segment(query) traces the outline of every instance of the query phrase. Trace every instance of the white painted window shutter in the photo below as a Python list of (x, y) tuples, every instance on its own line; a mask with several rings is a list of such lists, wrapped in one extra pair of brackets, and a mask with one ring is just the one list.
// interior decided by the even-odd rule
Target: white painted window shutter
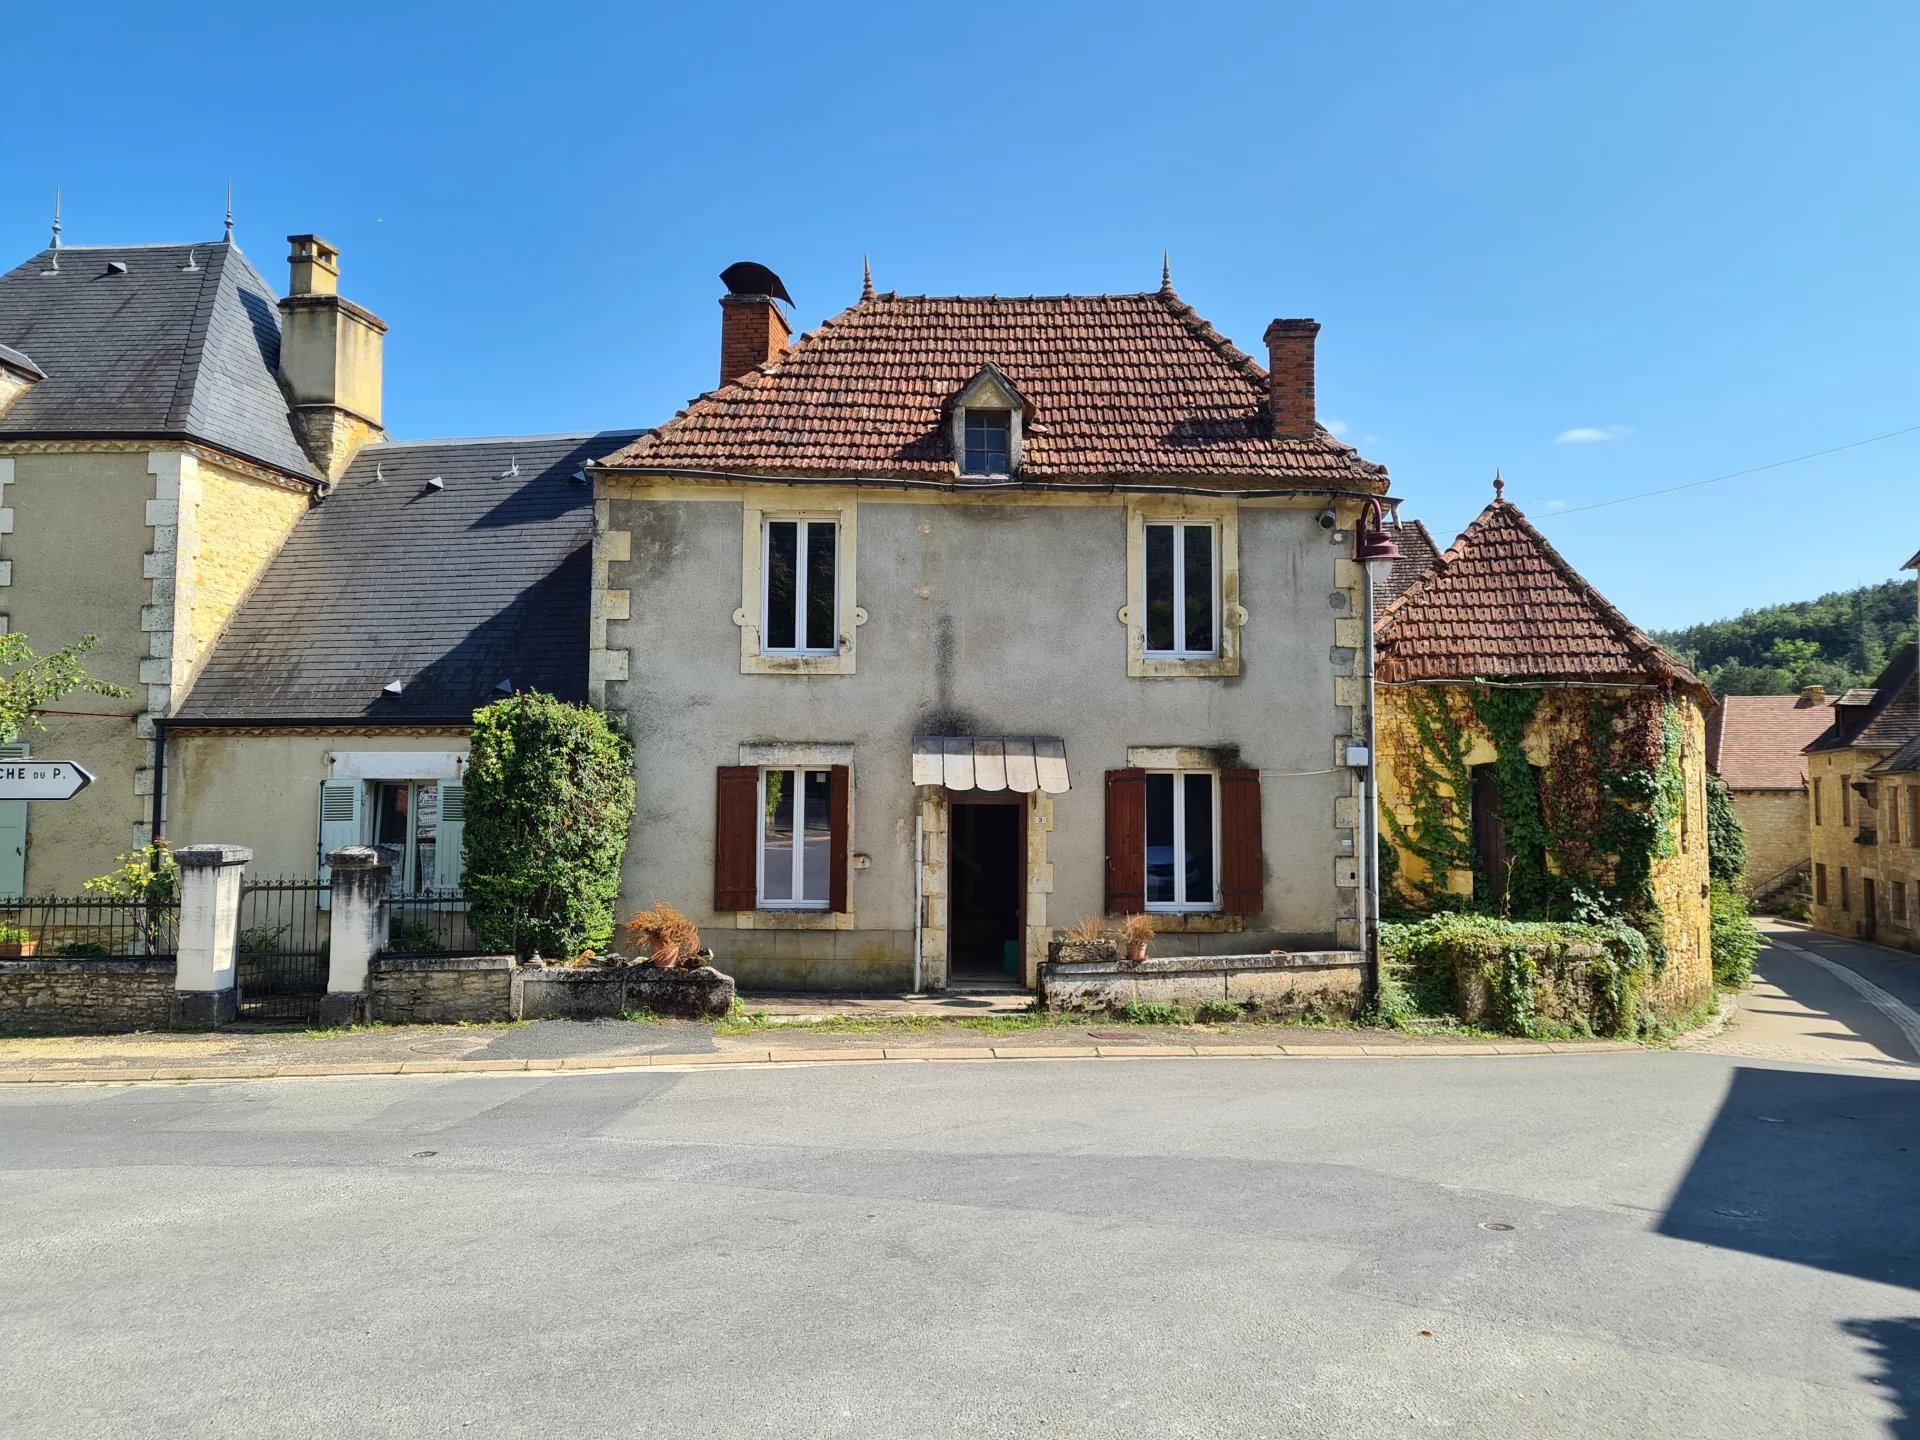
[(458, 892), (461, 887), (464, 869), (464, 829), (465, 807), (464, 784), (458, 781), (444, 780), (438, 783), (439, 816), (435, 838), (435, 872), (433, 889), (443, 892)]
[[(0, 803), (0, 896), (19, 897), (24, 894), (24, 872), (28, 817), (28, 801), (5, 801)], [(0, 744), (0, 760), (19, 760), (31, 757), (31, 744), (16, 741)]]
[[(365, 783), (358, 780), (326, 780), (321, 782), (319, 792), (319, 878), (323, 886), (330, 882), (331, 872), (324, 857), (337, 848), (363, 844), (363, 814)], [(322, 889), (319, 908), (330, 909), (330, 892)]]

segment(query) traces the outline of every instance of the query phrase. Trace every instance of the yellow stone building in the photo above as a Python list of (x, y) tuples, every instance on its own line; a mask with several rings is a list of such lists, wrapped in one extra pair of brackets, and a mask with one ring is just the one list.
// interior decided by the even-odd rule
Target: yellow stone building
[[(1646, 999), (1662, 1015), (1684, 1014), (1712, 994), (1707, 857), (1705, 717), (1715, 702), (1698, 680), (1592, 588), (1502, 494), (1497, 480), (1495, 499), (1443, 554), (1415, 576), (1395, 576), (1399, 588), (1376, 619), (1376, 729), (1385, 887), (1403, 902), (1423, 906), (1469, 896), (1521, 918), (1568, 913), (1576, 889), (1616, 897), (1629, 913), (1655, 906), (1666, 955)], [(1619, 839), (1638, 830), (1643, 842)]]
[[(1829, 932), (1920, 952), (1920, 645), (1909, 644), (1896, 654), (1872, 687), (1850, 690), (1833, 701), (1830, 726), (1807, 747), (1813, 897), (1812, 924)], [(1904, 568), (1920, 571), (1920, 554)]]
[(380, 437), (380, 319), (334, 294), (338, 255), (314, 236), (293, 237), (293, 294), (279, 299), (231, 238), (195, 245), (62, 246), (57, 220), (51, 246), (0, 277), (0, 627), (23, 634), (42, 653), (94, 633), (88, 671), (131, 692), (127, 699), (74, 695), (43, 713), (44, 729), (0, 738), (4, 754), (77, 760), (96, 780), (71, 801), (0, 801), (0, 895), (70, 893), (165, 821), (159, 804), (164, 724), (197, 680), (236, 606), (362, 440)]

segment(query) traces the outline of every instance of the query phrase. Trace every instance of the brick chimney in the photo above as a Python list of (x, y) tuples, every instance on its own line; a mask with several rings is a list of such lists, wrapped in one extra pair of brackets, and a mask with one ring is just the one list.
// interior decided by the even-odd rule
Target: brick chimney
[(278, 303), (282, 318), (279, 377), (293, 407), (296, 430), (314, 465), (330, 479), (337, 479), (362, 444), (387, 438), (382, 425), (382, 371), (385, 322), (368, 310), (338, 295), (339, 251), (316, 235), (291, 235), (289, 295)]
[(721, 297), (722, 320), (720, 382), (724, 385), (740, 378), (781, 355), (787, 351), (791, 328), (773, 296), (764, 294), (730, 294)]
[(1263, 336), (1269, 350), (1269, 405), (1273, 436), (1278, 439), (1305, 439), (1313, 437), (1317, 430), (1315, 408), (1315, 342), (1320, 326), (1314, 319), (1274, 319)]

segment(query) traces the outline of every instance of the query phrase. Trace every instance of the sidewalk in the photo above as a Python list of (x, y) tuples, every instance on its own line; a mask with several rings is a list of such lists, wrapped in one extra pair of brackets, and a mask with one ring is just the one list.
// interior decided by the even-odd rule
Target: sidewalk
[[(0, 1039), (0, 1084), (429, 1073), (651, 1069), (848, 1062), (1151, 1058), (1329, 1058), (1491, 1056), (1638, 1051), (1625, 1042), (1539, 1043), (1271, 1025), (1160, 1027), (1093, 1022), (1026, 1027), (1004, 1009), (988, 1008), (1009, 1023), (985, 1028), (951, 1023), (951, 1009), (888, 1014), (835, 1002), (762, 999), (748, 1005), (768, 1012), (768, 1023), (743, 1034), (716, 1035), (702, 1024), (546, 1021), (496, 1026), (405, 1026), (308, 1033), (230, 1028), (215, 1032)], [(830, 1006), (834, 1025), (821, 1026), (819, 1010)], [(812, 1006), (814, 1023), (799, 1010)], [(875, 1005), (900, 1003), (876, 997)]]

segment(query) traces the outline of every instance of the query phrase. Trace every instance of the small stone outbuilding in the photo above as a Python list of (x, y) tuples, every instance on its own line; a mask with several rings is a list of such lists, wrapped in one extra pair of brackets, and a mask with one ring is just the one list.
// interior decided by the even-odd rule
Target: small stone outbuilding
[(1828, 698), (1819, 686), (1795, 695), (1727, 695), (1707, 720), (1708, 768), (1726, 784), (1735, 813), (1748, 837), (1747, 889), (1756, 904), (1796, 888), (1810, 865), (1810, 806), (1805, 747), (1826, 729), (1831, 718)]
[(1375, 626), (1383, 887), (1387, 905), (1434, 910), (1473, 901), (1516, 918), (1569, 918), (1591, 896), (1635, 918), (1664, 954), (1647, 998), (1658, 1013), (1681, 1014), (1710, 996), (1705, 719), (1715, 702), (1700, 681), (1588, 584), (1502, 494), (1496, 479), (1496, 498), (1442, 555), (1385, 607)]

